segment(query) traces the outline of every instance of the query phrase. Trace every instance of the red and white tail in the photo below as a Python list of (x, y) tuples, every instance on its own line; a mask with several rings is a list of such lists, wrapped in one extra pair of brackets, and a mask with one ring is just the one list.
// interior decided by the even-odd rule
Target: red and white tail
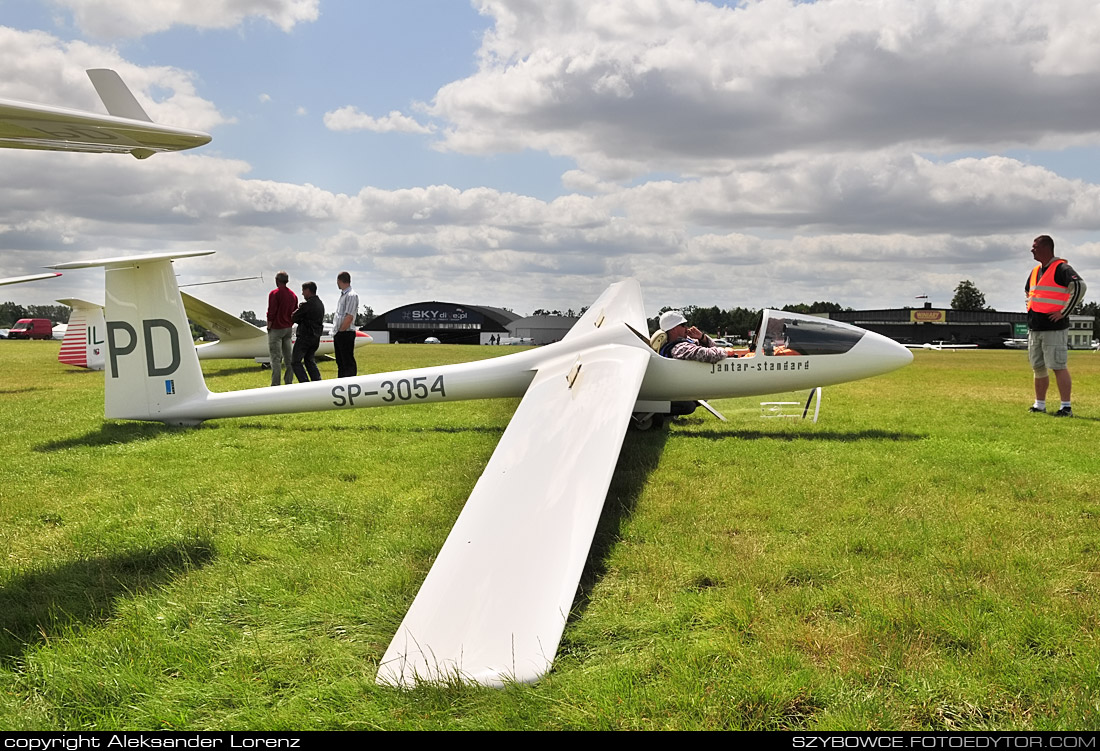
[(72, 308), (65, 336), (59, 352), (58, 359), (61, 363), (94, 370), (103, 370), (105, 366), (105, 320), (103, 306), (80, 299), (61, 299), (57, 301)]

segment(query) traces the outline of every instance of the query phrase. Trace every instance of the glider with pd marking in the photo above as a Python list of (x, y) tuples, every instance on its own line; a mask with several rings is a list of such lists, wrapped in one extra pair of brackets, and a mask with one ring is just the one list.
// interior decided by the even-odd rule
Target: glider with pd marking
[(210, 393), (204, 381), (197, 354), (187, 338), (187, 317), (172, 268), (172, 260), (210, 251), (67, 263), (53, 268), (106, 267), (106, 417), (191, 425), (220, 418), (501, 397), (523, 398), (380, 663), (376, 682), (396, 686), (460, 681), (493, 686), (537, 680), (550, 669), (567, 620), (628, 425), (640, 415), (667, 414), (675, 401), (758, 395), (828, 385), (888, 372), (912, 362), (912, 353), (890, 339), (841, 322), (765, 309), (747, 355), (711, 364), (662, 358), (650, 345), (639, 285), (633, 278), (610, 285), (560, 342), (510, 355), (479, 361), (232, 392)]

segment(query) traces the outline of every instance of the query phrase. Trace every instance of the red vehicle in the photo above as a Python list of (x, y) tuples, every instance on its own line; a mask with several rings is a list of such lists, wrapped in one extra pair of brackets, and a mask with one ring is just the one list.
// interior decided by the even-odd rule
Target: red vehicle
[(40, 339), (47, 340), (52, 338), (53, 330), (53, 325), (50, 319), (42, 318), (25, 318), (17, 321), (8, 334), (8, 339)]

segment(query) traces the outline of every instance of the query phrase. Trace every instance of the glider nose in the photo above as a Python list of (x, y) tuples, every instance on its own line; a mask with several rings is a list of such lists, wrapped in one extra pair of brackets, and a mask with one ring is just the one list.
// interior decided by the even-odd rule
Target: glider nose
[(879, 366), (876, 374), (889, 372), (910, 364), (913, 360), (913, 354), (908, 348), (885, 336), (868, 330), (862, 338), (858, 345), (858, 349), (867, 357), (869, 362), (874, 362)]

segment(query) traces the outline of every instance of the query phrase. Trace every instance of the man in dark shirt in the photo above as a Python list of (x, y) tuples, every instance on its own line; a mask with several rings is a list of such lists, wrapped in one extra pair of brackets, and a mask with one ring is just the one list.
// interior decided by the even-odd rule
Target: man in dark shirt
[(323, 330), (324, 305), (316, 293), (316, 284), (310, 280), (302, 285), (302, 294), (303, 300), (293, 315), (293, 322), (297, 324), (297, 331), (291, 361), (294, 373), (300, 382), (319, 381), (321, 377), (315, 359), (315, 353), (318, 348)]
[(292, 384), (294, 376), (291, 367), (292, 341), (292, 317), (298, 304), (297, 296), (287, 286), (289, 277), (286, 271), (281, 271), (276, 274), (276, 289), (270, 292), (267, 313), (267, 330), (272, 372), (271, 385), (278, 386), (285, 366), (285, 384)]
[(1034, 373), (1035, 401), (1028, 411), (1046, 413), (1046, 395), (1049, 385), (1048, 367), (1054, 372), (1062, 404), (1054, 416), (1072, 417), (1071, 396), (1072, 383), (1068, 367), (1068, 331), (1070, 324), (1069, 314), (1083, 299), (1086, 289), (1085, 283), (1068, 263), (1054, 255), (1054, 241), (1050, 236), (1042, 235), (1033, 240), (1031, 252), (1038, 265), (1033, 269), (1026, 282), (1029, 335), (1029, 357)]

